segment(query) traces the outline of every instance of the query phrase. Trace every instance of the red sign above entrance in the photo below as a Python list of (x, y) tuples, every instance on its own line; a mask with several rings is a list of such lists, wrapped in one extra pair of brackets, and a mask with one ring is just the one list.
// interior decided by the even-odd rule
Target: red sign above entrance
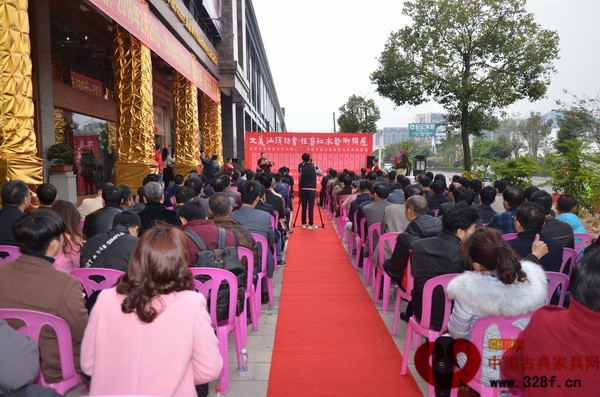
[(218, 83), (196, 60), (192, 54), (175, 38), (150, 11), (147, 7), (137, 0), (89, 0), (97, 7), (132, 34), (183, 75), (214, 101), (218, 103), (220, 99)]
[(372, 155), (373, 150), (372, 143), (373, 134), (318, 133), (269, 133), (245, 132), (245, 162), (246, 168), (255, 169), (261, 152), (265, 153), (266, 158), (275, 163), (274, 170), (284, 166), (290, 168), (292, 176), (297, 177), (297, 165), (302, 162), (301, 155), (306, 152), (310, 154), (315, 164), (321, 169), (325, 171), (329, 168), (340, 170), (346, 168), (350, 170), (357, 171), (366, 166), (368, 156)]

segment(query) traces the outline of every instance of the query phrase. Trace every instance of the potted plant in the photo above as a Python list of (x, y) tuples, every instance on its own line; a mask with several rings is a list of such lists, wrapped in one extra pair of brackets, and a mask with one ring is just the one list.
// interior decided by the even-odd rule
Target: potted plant
[(391, 165), (396, 171), (405, 175), (409, 175), (412, 166), (412, 162), (410, 156), (410, 152), (407, 150), (402, 150), (390, 158)]
[(73, 172), (74, 168), (74, 152), (68, 145), (64, 144), (56, 144), (51, 146), (48, 150), (47, 155), (47, 159), (52, 162), (51, 169), (52, 172)]

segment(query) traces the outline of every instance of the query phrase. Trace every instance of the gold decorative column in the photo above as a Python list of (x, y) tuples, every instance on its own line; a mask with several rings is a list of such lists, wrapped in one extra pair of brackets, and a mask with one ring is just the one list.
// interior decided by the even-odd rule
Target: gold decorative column
[(198, 95), (197, 87), (181, 74), (174, 70), (173, 89), (174, 125), (176, 145), (174, 173), (177, 174), (187, 175), (191, 170), (197, 170), (200, 162), (199, 145)]
[[(207, 156), (218, 155), (218, 162), (223, 166), (223, 153), (222, 130), (221, 105), (211, 99), (206, 94), (202, 93), (201, 104), (201, 124), (202, 146)], [(220, 98), (220, 90), (219, 92), (219, 100)]]
[(63, 110), (54, 107), (54, 114), (55, 136), (55, 144), (67, 144), (66, 133), (66, 129), (67, 123), (64, 118)]
[(34, 116), (31, 49), (29, 34), (28, 0), (1, 0), (0, 5), (0, 158), (0, 186), (9, 180), (19, 179), (30, 185), (42, 184), (42, 161), (37, 155), (37, 142), (34, 126)]
[(115, 49), (113, 56), (113, 67), (115, 75), (115, 98), (117, 106), (117, 118), (118, 160), (115, 164), (116, 183), (128, 185), (133, 190), (141, 186), (144, 177), (151, 172), (156, 172), (157, 165), (154, 154), (155, 148), (153, 129), (153, 105), (151, 52), (149, 48), (122, 27), (115, 23), (114, 34)]

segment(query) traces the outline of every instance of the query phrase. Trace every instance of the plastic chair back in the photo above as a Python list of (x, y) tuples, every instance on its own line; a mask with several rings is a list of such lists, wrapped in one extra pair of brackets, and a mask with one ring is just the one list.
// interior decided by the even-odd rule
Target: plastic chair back
[(569, 284), (569, 276), (559, 272), (546, 272), (546, 276), (549, 282), (548, 287), (548, 303), (549, 305), (556, 290), (560, 288), (560, 296), (558, 305), (563, 307), (564, 300), (567, 292), (567, 288)]
[(206, 297), (208, 310), (210, 315), (213, 328), (217, 328), (219, 324), (217, 320), (217, 300), (219, 287), (224, 283), (229, 284), (229, 314), (226, 323), (231, 324), (235, 324), (238, 285), (236, 276), (231, 272), (223, 269), (202, 267), (190, 267), (189, 270), (195, 276), (208, 276), (211, 278), (203, 282), (194, 278), (194, 286), (197, 292), (201, 293)]
[(505, 233), (507, 234), (503, 234), (502, 237), (505, 241), (507, 241), (515, 239), (518, 237), (518, 233)]
[(79, 222), (79, 226), (82, 231), (84, 226), (85, 220), (86, 219), (83, 219)]
[(447, 289), (448, 283), (458, 275), (458, 273), (452, 273), (435, 277), (427, 281), (424, 286), (423, 293), (422, 313), (420, 325), (423, 328), (430, 328), (431, 313), (432, 309), (434, 289), (439, 286), (443, 287), (445, 300), (444, 303), (444, 314), (442, 322), (442, 327), (440, 331), (446, 331), (452, 307), (452, 301), (447, 294)]
[[(381, 233), (381, 222), (370, 225), (368, 229), (367, 236), (369, 244), (369, 249), (368, 256), (363, 258), (363, 274), (365, 278), (366, 285), (371, 285), (371, 275), (373, 268), (374, 247), (376, 246), (375, 235), (378, 239)], [(366, 222), (365, 218), (362, 219)]]
[(575, 240), (579, 239), (579, 241), (575, 243), (574, 247), (578, 255), (590, 244), (593, 238), (593, 236), (589, 234), (585, 233), (576, 233), (575, 232), (574, 237)]
[(570, 278), (574, 267), (576, 263), (576, 260), (578, 255), (576, 250), (567, 247), (563, 247), (562, 261), (561, 265), (560, 272), (566, 274)]
[[(112, 269), (102, 268), (82, 268), (72, 270), (70, 274), (78, 278), (81, 282), (88, 297), (95, 291), (111, 288), (115, 286), (121, 276), (125, 274), (124, 272)], [(96, 281), (90, 277), (98, 278), (104, 278), (100, 281)]]
[(238, 191), (238, 187), (233, 185), (231, 185), (230, 188), (235, 191)]
[(432, 211), (434, 215), (434, 217), (437, 217), (439, 213), (440, 210), (439, 209), (436, 209), (432, 210)]
[(268, 243), (267, 239), (263, 236), (259, 234), (255, 233), (251, 233), (256, 242), (260, 244), (261, 256), (261, 270), (258, 274), (258, 279), (256, 283), (256, 301), (259, 308), (261, 304), (261, 293), (262, 295), (261, 287), (262, 289), (261, 282), (262, 278), (267, 277), (267, 289), (269, 300), (269, 304), (272, 308), (274, 305), (274, 297), (272, 287), (272, 278), (268, 278)]
[(2, 255), (0, 255), (0, 263), (2, 263), (16, 260), (18, 258), (22, 255), (19, 247), (7, 245), (0, 245), (0, 254), (3, 254), (7, 256), (2, 257)]
[[(483, 356), (484, 335), (490, 326), (496, 325), (501, 333), (498, 339), (505, 341), (506, 340), (516, 339), (522, 330), (514, 324), (518, 320), (531, 318), (533, 313), (529, 313), (524, 315), (515, 317), (493, 316), (484, 317), (476, 321), (473, 326), (470, 340), (477, 349), (482, 359), (482, 363), (485, 363)], [(485, 386), (481, 384), (481, 366), (479, 366), (475, 375), (467, 384), (482, 396), (499, 395), (499, 388), (493, 388)], [(500, 361), (503, 351), (499, 349), (497, 359)]]
[(50, 384), (46, 382), (40, 369), (36, 383), (52, 388), (61, 394), (66, 394), (67, 391), (81, 383), (82, 378), (76, 373), (73, 355), (72, 340), (70, 329), (67, 323), (62, 318), (46, 313), (22, 309), (0, 309), (0, 320), (13, 319), (18, 319), (26, 324), (17, 330), (38, 342), (43, 325), (50, 326), (55, 332), (57, 339), (59, 351), (61, 368), (63, 381), (56, 383)]
[(271, 228), (272, 226), (273, 230), (276, 230), (277, 228), (277, 222), (276, 217), (275, 217), (271, 215), (270, 216)]
[[(245, 294), (244, 305), (244, 313), (247, 313), (248, 307), (249, 306), (252, 322), (253, 330), (258, 330), (258, 321), (260, 307), (257, 308), (255, 304), (255, 298), (254, 296), (256, 292), (253, 282), (254, 278), (254, 265), (255, 261), (253, 251), (245, 247), (238, 246), (237, 250), (240, 261), (244, 256), (247, 260), (247, 277)], [(241, 329), (246, 331), (243, 333), (242, 344), (244, 347), (247, 343), (247, 327), (242, 326)]]
[(409, 257), (407, 263), (406, 271), (407, 281), (407, 286), (406, 291), (403, 291), (402, 288), (398, 288), (397, 291), (396, 299), (393, 317), (392, 335), (396, 335), (397, 331), (397, 326), (399, 317), (401, 300), (403, 299), (410, 302), (412, 298), (412, 290), (414, 287), (414, 278), (411, 272), (411, 257)]

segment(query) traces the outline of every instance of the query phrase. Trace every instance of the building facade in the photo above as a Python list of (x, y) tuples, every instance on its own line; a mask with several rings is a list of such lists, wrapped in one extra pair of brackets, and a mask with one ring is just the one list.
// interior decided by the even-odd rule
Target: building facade
[[(175, 173), (187, 173), (198, 168), (201, 147), (209, 155), (238, 157), (240, 142), (243, 150), (243, 133), (250, 130), (283, 131), (285, 127), (250, 0), (241, 2), (242, 14), (234, 15), (227, 10), (236, 0), (130, 0), (122, 1), (82, 0), (4, 0), (0, 28), (0, 56), (5, 67), (0, 76), (0, 100), (3, 110), (0, 120), (0, 185), (10, 179), (21, 179), (33, 186), (47, 180), (50, 164), (45, 158), (49, 147), (63, 142), (74, 150), (78, 195), (89, 193), (89, 182), (110, 181), (136, 188), (141, 185), (143, 177), (157, 169), (155, 148), (168, 149), (175, 157)], [(237, 43), (236, 56), (242, 55), (239, 80), (245, 85), (244, 96), (234, 97), (227, 71), (234, 58), (224, 50), (231, 41)]]

